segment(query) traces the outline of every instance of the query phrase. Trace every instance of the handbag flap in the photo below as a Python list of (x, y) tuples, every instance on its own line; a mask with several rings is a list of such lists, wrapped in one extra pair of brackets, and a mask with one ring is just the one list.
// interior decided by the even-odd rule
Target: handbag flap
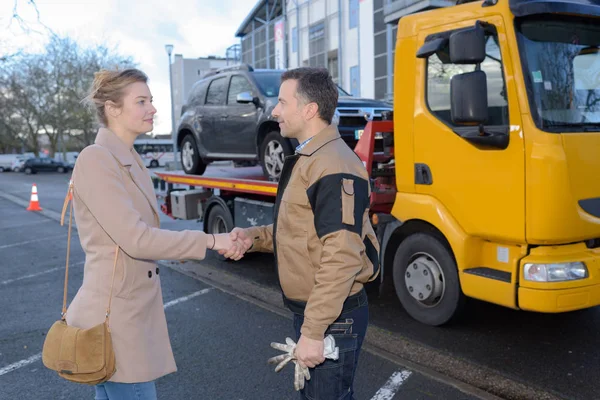
[(106, 324), (102, 323), (88, 329), (82, 329), (67, 325), (65, 321), (59, 320), (54, 323), (47, 335), (44, 344), (42, 356), (42, 361), (47, 368), (60, 372), (68, 374), (87, 374), (97, 372), (106, 366), (107, 359), (107, 341), (110, 341), (110, 334), (107, 329)]

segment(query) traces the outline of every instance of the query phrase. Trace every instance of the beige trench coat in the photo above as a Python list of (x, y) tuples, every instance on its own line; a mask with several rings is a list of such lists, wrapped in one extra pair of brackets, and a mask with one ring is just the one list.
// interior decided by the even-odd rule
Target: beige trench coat
[(83, 283), (70, 305), (66, 314), (67, 323), (82, 328), (89, 328), (104, 320), (109, 295), (114, 261), (115, 243), (121, 247), (117, 265), (109, 323), (116, 357), (116, 372), (109, 381), (130, 383), (151, 381), (177, 370), (170, 342), (164, 310), (159, 270), (155, 260), (168, 259), (204, 259), (208, 236), (202, 231), (171, 231), (159, 229), (159, 211), (149, 172), (144, 166), (139, 155), (127, 146), (109, 129), (100, 128), (94, 145), (85, 148), (78, 157), (73, 173), (74, 194), (73, 199), (74, 214), (80, 241), (86, 255)]

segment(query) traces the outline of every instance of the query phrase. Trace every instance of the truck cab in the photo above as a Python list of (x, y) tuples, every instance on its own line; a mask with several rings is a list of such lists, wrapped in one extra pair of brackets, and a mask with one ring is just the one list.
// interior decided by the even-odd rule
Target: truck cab
[(399, 20), (395, 55), (394, 112), (395, 198), (389, 219), (378, 227), (382, 245), (383, 276), (393, 275), (394, 286), (401, 303), (412, 317), (429, 325), (442, 325), (457, 316), (467, 296), (516, 309), (553, 313), (588, 308), (600, 304), (600, 80), (600, 3), (584, 0), (484, 0), (405, 16)]

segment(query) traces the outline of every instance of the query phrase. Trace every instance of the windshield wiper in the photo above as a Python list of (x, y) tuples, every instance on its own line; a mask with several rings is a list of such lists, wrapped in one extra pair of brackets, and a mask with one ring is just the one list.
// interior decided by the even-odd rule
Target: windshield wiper
[(568, 129), (569, 132), (600, 132), (600, 123), (547, 123), (543, 125), (547, 128), (561, 130)]

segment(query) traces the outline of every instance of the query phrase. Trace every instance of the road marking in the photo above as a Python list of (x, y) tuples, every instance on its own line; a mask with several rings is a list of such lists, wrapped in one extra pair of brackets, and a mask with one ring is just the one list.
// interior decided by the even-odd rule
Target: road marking
[(67, 235), (57, 235), (59, 236), (55, 236), (44, 238), (38, 239), (22, 242), (16, 243), (0, 246), (0, 249), (10, 248), (33, 243), (37, 243), (43, 241), (47, 241), (52, 240), (59, 239), (69, 236)]
[(0, 226), (0, 230), (4, 229), (17, 228), (29, 225), (33, 225), (50, 222), (55, 222), (49, 219), (41, 219), (41, 220), (25, 222), (23, 223), (5, 226)]
[(215, 288), (208, 288), (201, 290), (186, 296), (176, 299), (164, 304), (164, 308), (167, 309), (167, 308), (172, 306), (189, 300), (193, 298), (207, 293), (214, 289)]
[[(0, 282), (0, 285), (4, 285), (25, 279), (33, 278), (39, 276), (60, 270), (64, 270), (66, 268), (64, 267), (57, 267), (50, 269), (46, 270), (36, 273), (17, 278), (7, 280)], [(70, 265), (72, 267), (84, 264), (85, 260), (80, 262), (74, 263)]]
[(19, 361), (15, 363), (1, 369), (0, 370), (0, 376), (4, 375), (15, 370), (23, 367), (33, 363), (41, 359), (42, 355), (43, 354), (39, 353), (27, 359)]
[[(0, 376), (1, 376), (33, 363), (41, 359), (43, 353), (39, 353), (29, 358), (17, 362), (0, 369)], [(191, 299), (207, 293), (215, 289), (211, 287), (198, 291), (186, 296), (175, 299), (164, 304), (164, 310), (174, 305), (187, 301)]]
[(405, 381), (411, 376), (412, 372), (405, 370), (401, 370), (403, 371), (396, 372), (390, 377), (383, 387), (380, 388), (371, 400), (392, 400), (396, 393)]

